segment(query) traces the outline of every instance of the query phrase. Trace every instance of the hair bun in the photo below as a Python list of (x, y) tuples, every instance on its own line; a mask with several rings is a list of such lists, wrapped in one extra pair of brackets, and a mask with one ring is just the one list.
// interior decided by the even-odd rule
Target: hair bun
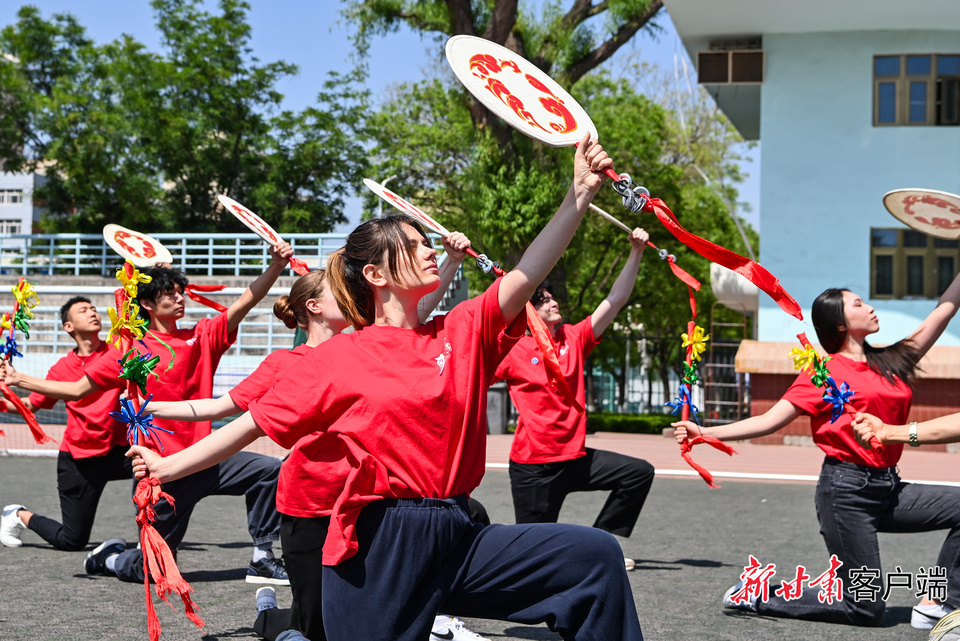
[(291, 305), (289, 296), (285, 295), (281, 295), (275, 303), (273, 309), (274, 315), (284, 323), (284, 325), (290, 329), (297, 329), (298, 323), (294, 311)]

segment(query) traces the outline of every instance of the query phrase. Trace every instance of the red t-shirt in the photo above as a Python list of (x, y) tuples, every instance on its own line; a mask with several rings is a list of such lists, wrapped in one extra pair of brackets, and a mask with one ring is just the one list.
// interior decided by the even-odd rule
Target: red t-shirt
[[(354, 526), (362, 506), (382, 498), (445, 498), (471, 492), (479, 484), (484, 472), (486, 433), (486, 393), (499, 362), (526, 327), (522, 313), (508, 329), (498, 305), (499, 279), (483, 295), (457, 305), (447, 316), (439, 316), (415, 329), (373, 325), (351, 334), (334, 336), (302, 357), (297, 380), (273, 387), (263, 398), (250, 404), (250, 411), (258, 426), (278, 444), (291, 449), (301, 438), (314, 439), (313, 432), (324, 432), (337, 436), (346, 449), (351, 469), (335, 505), (324, 549), (324, 563), (331, 566), (357, 553)], [(278, 507), (296, 499), (295, 493), (309, 494), (319, 491), (324, 482), (323, 461), (314, 460), (308, 441), (300, 445), (300, 483), (278, 490)]]
[[(519, 413), (519, 419), (510, 454), (511, 461), (524, 464), (536, 464), (571, 460), (584, 456), (587, 416), (572, 407), (548, 381), (542, 355), (533, 337), (528, 335), (522, 338), (503, 361), (497, 371), (496, 378), (507, 382), (510, 396)], [(554, 346), (564, 378), (580, 404), (585, 407), (584, 364), (587, 356), (600, 341), (593, 334), (591, 317), (578, 323), (562, 326)]]
[[(863, 448), (857, 442), (851, 425), (853, 416), (845, 410), (834, 424), (830, 423), (833, 405), (822, 399), (823, 389), (815, 387), (808, 374), (802, 373), (782, 397), (810, 416), (814, 442), (830, 457), (868, 467), (881, 468), (894, 467), (898, 462), (903, 450), (903, 444), (884, 444), (882, 455), (878, 455), (876, 450)], [(882, 376), (873, 372), (865, 362), (858, 362), (841, 355), (833, 355), (827, 366), (835, 382), (840, 387), (845, 381), (855, 393), (849, 402), (855, 410), (870, 413), (878, 417), (886, 423), (899, 425), (907, 422), (912, 402), (912, 389), (898, 378), (895, 385), (890, 383)]]
[[(65, 402), (67, 413), (67, 422), (59, 450), (70, 453), (75, 459), (80, 459), (103, 456), (113, 447), (126, 444), (126, 426), (109, 416), (110, 412), (119, 411), (119, 388), (94, 392), (79, 400)], [(46, 380), (72, 382), (82, 379), (87, 369), (100, 360), (108, 362), (114, 361), (122, 356), (119, 351), (111, 347), (105, 342), (101, 342), (97, 349), (87, 356), (81, 358), (73, 350), (55, 363), (47, 373)], [(51, 409), (58, 400), (33, 392), (28, 399), (35, 408)]]
[(300, 358), (313, 347), (302, 344), (291, 350), (282, 350), (270, 353), (255, 370), (228, 393), (233, 401), (242, 411), (246, 411), (251, 401), (261, 397), (281, 379), (286, 380), (282, 375), (291, 367), (298, 362)]
[[(156, 401), (175, 401), (212, 398), (214, 374), (222, 356), (236, 339), (236, 332), (228, 333), (228, 320), (225, 312), (213, 318), (200, 320), (193, 328), (181, 330), (171, 333), (155, 332), (156, 336), (174, 350), (175, 355), (171, 369), (166, 371), (171, 359), (170, 351), (149, 334), (143, 339), (150, 352), (161, 359), (153, 372), (159, 374), (159, 380), (152, 376), (147, 377), (147, 391)], [(173, 431), (173, 434), (159, 433), (163, 454), (167, 455), (180, 451), (210, 434), (212, 424), (208, 421), (199, 422), (179, 421), (155, 418), (153, 422), (156, 426)], [(117, 378), (121, 370), (119, 363), (102, 359), (84, 372), (102, 389), (124, 388), (128, 381)], [(142, 353), (143, 347), (137, 344)]]

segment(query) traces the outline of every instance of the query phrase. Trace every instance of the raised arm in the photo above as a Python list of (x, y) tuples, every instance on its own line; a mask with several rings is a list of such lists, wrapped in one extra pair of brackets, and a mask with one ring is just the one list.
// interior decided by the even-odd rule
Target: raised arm
[(228, 393), (218, 398), (202, 399), (179, 401), (151, 401), (148, 407), (149, 411), (157, 418), (192, 422), (214, 420), (237, 413), (240, 409)]
[(134, 445), (127, 453), (128, 458), (132, 456), (135, 476), (139, 479), (147, 475), (155, 477), (162, 483), (172, 481), (213, 466), (235, 454), (264, 434), (256, 424), (248, 411), (239, 418), (224, 426), (187, 448), (165, 457), (144, 446)]
[(3, 374), (5, 384), (41, 394), (48, 397), (70, 401), (78, 400), (100, 389), (89, 376), (84, 375), (81, 379), (72, 382), (56, 381), (29, 376), (16, 371), (10, 363), (4, 362), (1, 370)]
[(441, 301), (466, 256), (466, 249), (471, 248), (471, 242), (465, 235), (459, 232), (453, 232), (448, 236), (441, 239), (446, 253), (446, 258), (440, 268), (439, 274), (441, 281), (440, 285), (435, 291), (428, 294), (421, 299), (418, 305), (419, 319), (421, 323), (425, 322)]
[(614, 283), (608, 295), (599, 305), (591, 317), (591, 321), (594, 337), (599, 338), (608, 327), (629, 299), (635, 285), (643, 252), (649, 239), (649, 233), (637, 227), (628, 237), (631, 245), (631, 251), (618, 277)]
[(588, 131), (576, 149), (573, 182), (558, 210), (526, 250), (516, 267), (504, 276), (499, 289), (499, 305), (505, 320), (510, 323), (519, 315), (537, 286), (545, 279), (569, 244), (587, 207), (603, 183), (605, 169), (613, 167), (613, 162), (607, 155), (597, 141), (591, 139)]
[(702, 435), (710, 435), (723, 441), (751, 439), (771, 434), (784, 427), (800, 415), (800, 410), (787, 400), (781, 399), (765, 413), (758, 416), (754, 416), (734, 423), (708, 428), (699, 426), (690, 421), (679, 421), (672, 424), (676, 429), (675, 435), (678, 442), (682, 442), (686, 437), (693, 438)]
[(940, 298), (936, 307), (920, 325), (909, 337), (919, 352), (919, 356), (923, 357), (930, 348), (940, 337), (950, 321), (956, 313), (960, 304), (960, 274), (958, 274), (951, 284)]
[(294, 252), (288, 243), (282, 243), (270, 247), (269, 251), (272, 257), (272, 262), (268, 267), (241, 295), (227, 310), (228, 326), (229, 333), (234, 332), (245, 317), (266, 295), (270, 289), (289, 264), (289, 260)]

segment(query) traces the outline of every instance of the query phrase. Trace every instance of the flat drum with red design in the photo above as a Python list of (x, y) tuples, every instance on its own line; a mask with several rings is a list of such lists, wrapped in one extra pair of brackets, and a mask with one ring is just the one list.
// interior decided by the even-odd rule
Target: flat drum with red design
[(456, 76), (471, 93), (490, 110), (520, 132), (545, 144), (556, 147), (574, 146), (580, 142), (586, 131), (590, 131), (594, 139), (598, 138), (596, 129), (591, 119), (574, 98), (544, 72), (519, 55), (495, 43), (473, 36), (458, 35), (448, 39), (445, 48), (447, 60)]
[(114, 224), (109, 224), (103, 227), (103, 236), (108, 245), (122, 257), (131, 262), (137, 267), (145, 268), (154, 266), (159, 263), (172, 263), (172, 255), (159, 241), (145, 234)]
[(274, 229), (260, 217), (238, 202), (228, 197), (222, 195), (218, 195), (219, 202), (232, 214), (251, 230), (272, 246), (284, 241)]
[(941, 239), (960, 239), (960, 196), (948, 192), (919, 188), (905, 188), (891, 191), (884, 195), (883, 202), (888, 211), (896, 218), (912, 229)]
[(450, 232), (443, 226), (417, 207), (378, 183), (370, 179), (364, 178), (363, 184), (385, 201), (404, 213), (412, 217), (431, 230), (443, 237), (450, 235)]

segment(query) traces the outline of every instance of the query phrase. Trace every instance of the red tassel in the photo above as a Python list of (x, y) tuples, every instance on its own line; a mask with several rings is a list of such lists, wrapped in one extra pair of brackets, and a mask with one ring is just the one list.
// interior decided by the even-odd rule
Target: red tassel
[(709, 260), (734, 271), (745, 277), (772, 298), (784, 311), (800, 320), (803, 319), (800, 306), (795, 300), (780, 284), (779, 280), (759, 264), (687, 231), (682, 227), (668, 207), (659, 198), (651, 198), (644, 210), (653, 212), (667, 229), (681, 242)]
[(565, 400), (581, 414), (584, 413), (584, 409), (579, 403), (569, 387), (562, 373), (549, 331), (544, 322), (531, 303), (527, 302), (525, 309), (527, 317), (528, 326), (542, 354), (548, 382), (554, 385)]
[(53, 438), (47, 435), (33, 413), (9, 387), (4, 383), (0, 383), (0, 391), (5, 398), (13, 404), (24, 419), (31, 432), (36, 443), (41, 445), (48, 442), (57, 442)]
[(680, 444), (682, 457), (707, 483), (712, 488), (717, 489), (721, 487), (713, 482), (713, 475), (705, 468), (693, 461), (690, 453), (694, 445), (701, 443), (706, 443), (726, 453), (731, 456), (736, 453), (735, 449), (715, 437), (703, 435), (694, 438), (685, 440)]
[(135, 492), (134, 501), (138, 508), (137, 522), (140, 526), (140, 541), (144, 560), (145, 590), (147, 604), (148, 630), (151, 641), (158, 641), (161, 631), (161, 627), (153, 605), (149, 587), (151, 576), (154, 581), (156, 595), (172, 606), (167, 599), (167, 595), (172, 592), (179, 596), (183, 602), (187, 618), (200, 628), (205, 624), (197, 613), (199, 609), (193, 601), (190, 594), (194, 590), (181, 575), (169, 547), (152, 524), (155, 518), (154, 506), (162, 497), (173, 506), (174, 498), (161, 490), (159, 481), (153, 477), (144, 477), (138, 484)]
[(206, 292), (221, 291), (226, 288), (226, 285), (204, 285), (188, 284), (184, 291), (191, 300), (192, 300), (214, 309), (219, 312), (227, 311), (227, 307), (197, 293), (199, 291)]
[(298, 275), (303, 276), (309, 273), (309, 268), (305, 262), (301, 260), (291, 256), (290, 261), (290, 266), (293, 271)]

